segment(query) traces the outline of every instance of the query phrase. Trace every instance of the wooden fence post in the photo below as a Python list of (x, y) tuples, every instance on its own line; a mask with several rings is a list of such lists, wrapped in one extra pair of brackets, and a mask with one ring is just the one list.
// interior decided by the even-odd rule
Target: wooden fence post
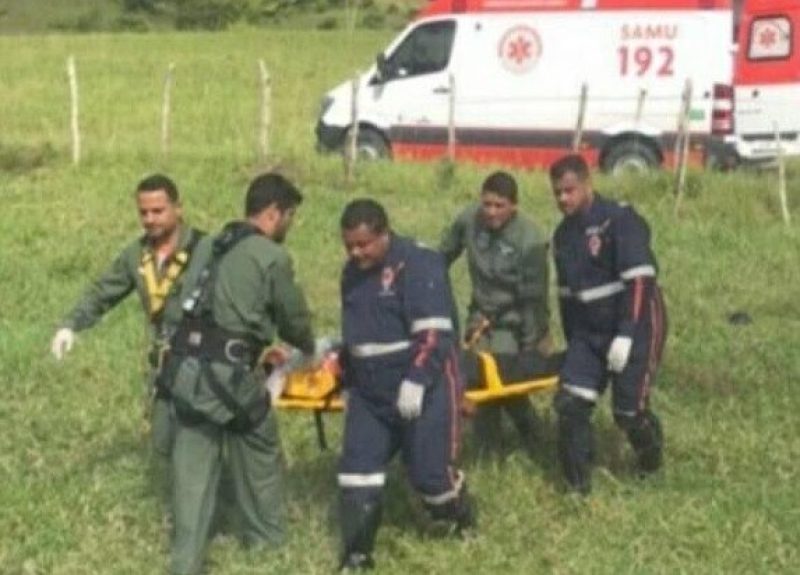
[(675, 192), (676, 197), (675, 212), (676, 215), (680, 212), (685, 188), (686, 173), (691, 134), (690, 129), (690, 121), (689, 117), (691, 108), (692, 90), (692, 80), (687, 78), (683, 95), (683, 103), (680, 115), (678, 139), (676, 141), (676, 170), (677, 176)]
[(640, 89), (638, 97), (634, 120), (636, 124), (640, 123), (642, 117), (644, 105), (647, 94), (647, 89)]
[(261, 94), (261, 109), (260, 118), (259, 145), (260, 159), (263, 164), (270, 155), (270, 146), (269, 135), (271, 119), (271, 80), (265, 62), (260, 59), (259, 63)]
[(170, 128), (171, 106), (171, 95), (174, 78), (175, 63), (170, 63), (164, 79), (162, 104), (161, 141), (161, 148), (162, 156), (165, 160), (168, 158), (170, 150)]
[(449, 97), (448, 120), (448, 139), (447, 156), (449, 161), (454, 162), (456, 154), (455, 116), (456, 85), (454, 76), (451, 72), (448, 77), (449, 85)]
[(74, 165), (79, 165), (81, 156), (81, 139), (79, 125), (79, 95), (77, 74), (74, 56), (70, 55), (67, 61), (67, 71), (69, 82), (71, 101), (71, 125), (72, 147), (72, 159)]
[(351, 126), (348, 132), (349, 139), (346, 143), (345, 158), (345, 174), (347, 182), (352, 182), (354, 174), (355, 165), (358, 154), (358, 135), (359, 127), (358, 102), (360, 75), (357, 70), (351, 82)]
[(783, 147), (777, 122), (773, 122), (773, 126), (775, 141), (777, 148), (778, 187), (778, 191), (782, 214), (784, 222), (788, 227), (791, 223), (786, 194), (786, 183), (785, 160)]
[(688, 117), (690, 105), (691, 93), (691, 81), (687, 78), (681, 97), (681, 105), (679, 111), (677, 123), (677, 136), (674, 144), (673, 155), (675, 163), (674, 168), (674, 172), (677, 177), (680, 169), (680, 163), (679, 161), (684, 141), (684, 137), (687, 131), (688, 125)]
[(582, 138), (588, 95), (588, 85), (584, 82), (581, 87), (578, 116), (572, 143), (572, 152), (578, 152), (580, 148)]

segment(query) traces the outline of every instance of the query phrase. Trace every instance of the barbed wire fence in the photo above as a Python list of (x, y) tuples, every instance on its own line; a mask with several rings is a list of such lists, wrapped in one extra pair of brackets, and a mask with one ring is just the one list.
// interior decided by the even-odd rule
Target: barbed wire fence
[[(680, 106), (677, 114), (676, 135), (672, 152), (672, 170), (674, 179), (675, 215), (680, 215), (685, 193), (687, 169), (689, 165), (692, 133), (691, 126), (691, 114), (693, 98), (693, 86), (691, 80), (687, 79), (680, 97)], [(492, 103), (498, 105), (511, 102), (534, 105), (548, 99), (552, 102), (555, 98), (479, 98), (465, 99), (460, 96), (455, 78), (451, 73), (448, 77), (448, 99), (446, 118), (446, 137), (441, 158), (454, 166), (457, 160), (468, 155), (459, 155), (459, 130), (457, 110)], [(256, 128), (255, 157), (265, 165), (271, 157), (272, 80), (264, 60), (259, 58), (257, 65), (260, 106), (254, 124)], [(362, 117), (359, 107), (362, 75), (357, 69), (351, 78), (350, 105), (350, 121), (342, 148), (344, 177), (348, 186), (355, 181), (358, 162), (360, 158), (359, 139)], [(83, 138), (80, 125), (80, 99), (77, 61), (71, 54), (66, 62), (69, 90), (69, 116), (72, 164), (76, 166), (81, 163)], [(161, 103), (160, 149), (162, 161), (169, 161), (172, 145), (172, 99), (177, 68), (174, 63), (170, 63), (164, 76)], [(655, 96), (640, 88), (635, 97), (629, 98), (592, 95), (593, 110), (602, 107), (603, 103), (629, 101), (633, 103), (631, 118), (634, 126), (639, 127), (643, 121), (646, 102), (674, 101), (674, 96), (662, 94)], [(571, 151), (583, 153), (591, 143), (585, 141), (587, 112), (590, 100), (590, 86), (584, 81), (575, 97), (578, 106), (571, 141)], [(777, 190), (782, 218), (788, 226), (791, 222), (786, 190), (785, 151), (778, 125), (774, 124), (776, 150)]]

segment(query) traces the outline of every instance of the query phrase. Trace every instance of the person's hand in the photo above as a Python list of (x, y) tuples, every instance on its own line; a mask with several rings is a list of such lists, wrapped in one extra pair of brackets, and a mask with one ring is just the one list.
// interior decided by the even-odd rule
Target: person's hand
[(484, 315), (480, 315), (471, 320), (465, 330), (463, 340), (465, 346), (470, 347), (475, 346), (478, 342), (488, 331), (491, 326), (491, 322)]
[(270, 398), (270, 405), (274, 406), (282, 394), (287, 382), (287, 370), (283, 368), (276, 368), (270, 373), (265, 382), (265, 387)]
[(622, 372), (625, 368), (629, 361), (632, 344), (632, 339), (627, 336), (617, 336), (612, 341), (607, 355), (608, 369), (613, 372), (618, 373)]
[(51, 353), (57, 360), (61, 361), (72, 348), (75, 341), (75, 332), (69, 328), (59, 328), (55, 334), (51, 342)]
[(419, 417), (422, 411), (422, 406), (425, 389), (423, 385), (414, 382), (409, 380), (403, 380), (400, 386), (398, 395), (397, 404), (398, 411), (403, 419), (411, 420)]

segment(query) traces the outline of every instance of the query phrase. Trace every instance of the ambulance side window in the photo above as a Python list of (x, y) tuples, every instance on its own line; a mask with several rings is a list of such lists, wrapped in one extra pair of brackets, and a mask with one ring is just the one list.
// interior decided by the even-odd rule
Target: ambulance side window
[(432, 73), (444, 70), (447, 66), (450, 59), (455, 31), (455, 22), (451, 20), (433, 22), (421, 25), (409, 34), (387, 60), (388, 80), (415, 76)]
[(792, 51), (792, 22), (785, 16), (770, 16), (766, 17), (755, 18), (751, 23), (749, 34), (747, 56), (749, 60), (773, 60), (789, 58)]

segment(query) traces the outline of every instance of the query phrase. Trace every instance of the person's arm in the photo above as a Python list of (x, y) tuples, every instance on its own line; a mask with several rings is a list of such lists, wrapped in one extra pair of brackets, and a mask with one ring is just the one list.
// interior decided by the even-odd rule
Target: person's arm
[(565, 268), (564, 256), (561, 252), (564, 242), (562, 238), (561, 228), (559, 228), (553, 236), (553, 257), (555, 266), (558, 295), (559, 308), (561, 319), (562, 328), (566, 342), (568, 343), (574, 333), (577, 320), (579, 316), (578, 302), (575, 295), (571, 290), (567, 282), (567, 276)]
[(60, 327), (69, 329), (77, 332), (92, 327), (102, 318), (104, 314), (114, 307), (135, 289), (136, 283), (131, 258), (133, 258), (132, 248), (128, 248), (114, 260), (107, 270), (86, 290), (81, 298), (74, 307), (61, 322)]
[(439, 380), (448, 354), (452, 349), (456, 337), (452, 319), (453, 299), (448, 280), (445, 266), (437, 254), (428, 253), (414, 261), (407, 261), (403, 273), (403, 306), (409, 327), (412, 349), (412, 361), (407, 372), (406, 379), (428, 388)]
[(631, 208), (627, 208), (612, 222), (615, 245), (615, 259), (620, 279), (624, 282), (625, 289), (618, 327), (618, 335), (632, 338), (638, 324), (644, 320), (644, 305), (651, 297), (656, 284), (656, 264), (650, 246), (650, 231), (646, 221)]
[(520, 334), (520, 348), (526, 350), (534, 349), (539, 341), (548, 334), (549, 328), (548, 288), (549, 276), (547, 257), (547, 244), (542, 241), (537, 241), (526, 248), (520, 260), (520, 280), (517, 297), (518, 307), (521, 319)]
[(315, 345), (310, 313), (304, 294), (295, 281), (290, 258), (287, 253), (282, 253), (276, 260), (271, 269), (273, 304), (278, 335), (284, 341), (299, 349), (305, 354), (310, 355), (314, 353)]
[(439, 245), (438, 250), (442, 255), (448, 268), (463, 252), (465, 245), (465, 238), (466, 228), (463, 215), (462, 213), (443, 233)]
[(612, 229), (615, 246), (615, 260), (619, 276), (625, 287), (618, 325), (617, 333), (610, 345), (607, 356), (608, 368), (614, 372), (622, 372), (628, 364), (633, 342), (633, 338), (639, 324), (645, 320), (645, 305), (650, 299), (655, 288), (656, 266), (650, 247), (650, 231), (646, 223), (632, 208), (626, 207), (612, 222)]

